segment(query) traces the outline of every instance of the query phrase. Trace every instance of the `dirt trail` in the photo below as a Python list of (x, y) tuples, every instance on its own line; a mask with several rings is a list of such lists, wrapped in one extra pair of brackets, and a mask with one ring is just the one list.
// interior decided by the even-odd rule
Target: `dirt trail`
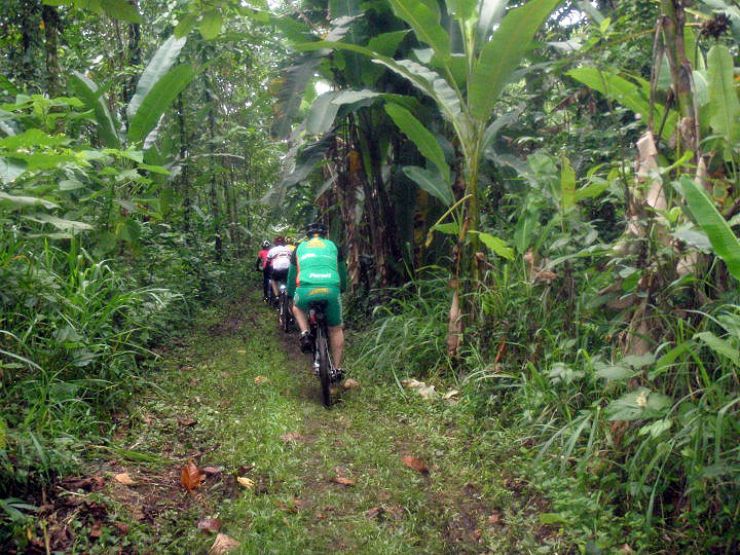
[[(395, 386), (374, 379), (371, 369), (351, 368), (362, 387), (346, 393), (340, 406), (328, 411), (321, 406), (317, 381), (309, 372), (308, 360), (297, 348), (294, 334), (286, 338), (278, 329), (273, 312), (252, 296), (213, 309), (198, 325), (194, 334), (161, 350), (162, 366), (151, 385), (118, 419), (115, 442), (89, 471), (87, 484), (58, 483), (48, 514), (50, 545), (72, 552), (173, 553), (206, 553), (214, 543), (216, 531), (240, 543), (233, 553), (466, 553), (503, 552), (558, 543), (557, 529), (539, 524), (536, 516), (549, 505), (527, 483), (482, 457), (477, 440), (458, 425), (466, 417), (456, 406), (404, 395)], [(202, 474), (202, 483), (190, 492), (183, 486), (182, 469), (191, 460)]]

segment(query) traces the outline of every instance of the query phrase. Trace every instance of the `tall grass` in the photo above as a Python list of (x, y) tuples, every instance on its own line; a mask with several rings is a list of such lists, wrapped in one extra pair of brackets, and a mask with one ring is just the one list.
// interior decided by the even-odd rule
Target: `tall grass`
[[(738, 362), (740, 350), (740, 306), (730, 298), (679, 318), (672, 312), (663, 314), (664, 340), (643, 357), (621, 357), (614, 341), (625, 324), (595, 301), (604, 282), (585, 265), (574, 269), (587, 280), (572, 298), (565, 298), (559, 285), (531, 284), (523, 267), (502, 265), (488, 276), (487, 286), (470, 294), (469, 300), (479, 307), (474, 325), (465, 331), (463, 364), (454, 367), (464, 374), (480, 418), (495, 418), (499, 425), (518, 428), (521, 436), (536, 439), (539, 464), (578, 478), (585, 489), (600, 491), (600, 498), (631, 523), (632, 534), (647, 546), (661, 543), (665, 529), (683, 550), (718, 551), (731, 547), (732, 528), (738, 517)], [(448, 302), (443, 276), (415, 281), (395, 292), (396, 300), (389, 307), (377, 310), (371, 327), (364, 336), (363, 358), (382, 372), (415, 374), (452, 368), (444, 353)]]

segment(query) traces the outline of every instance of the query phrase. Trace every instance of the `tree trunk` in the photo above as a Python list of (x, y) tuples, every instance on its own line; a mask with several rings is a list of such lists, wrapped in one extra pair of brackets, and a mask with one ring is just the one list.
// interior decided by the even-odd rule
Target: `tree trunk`
[(42, 18), (44, 26), (45, 38), (46, 70), (46, 86), (47, 92), (50, 97), (54, 97), (59, 96), (60, 90), (59, 77), (61, 73), (58, 58), (58, 38), (60, 27), (60, 21), (58, 11), (54, 6), (44, 5), (42, 9)]
[[(206, 71), (203, 75), (204, 95), (204, 101), (207, 108), (208, 132), (208, 150), (210, 155), (208, 164), (211, 175), (209, 195), (213, 222), (214, 248), (214, 255), (217, 261), (221, 261), (223, 257), (223, 241), (221, 231), (221, 215), (218, 191), (218, 183), (217, 166), (214, 155), (215, 151), (216, 124), (215, 103), (212, 94), (210, 80)], [(204, 64), (207, 59), (207, 50), (204, 50)]]
[(177, 113), (180, 143), (180, 148), (179, 153), (181, 166), (180, 181), (180, 191), (183, 198), (183, 229), (186, 235), (188, 242), (191, 229), (192, 203), (189, 176), (189, 159), (190, 147), (187, 133), (185, 107), (182, 93), (178, 95), (177, 104)]

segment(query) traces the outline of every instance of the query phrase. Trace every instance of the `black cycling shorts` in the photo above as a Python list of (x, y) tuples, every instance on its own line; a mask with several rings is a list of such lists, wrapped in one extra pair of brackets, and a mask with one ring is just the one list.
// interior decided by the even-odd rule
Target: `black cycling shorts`
[(288, 274), (289, 269), (279, 270), (272, 269), (270, 275), (271, 279), (277, 282), (286, 282)]

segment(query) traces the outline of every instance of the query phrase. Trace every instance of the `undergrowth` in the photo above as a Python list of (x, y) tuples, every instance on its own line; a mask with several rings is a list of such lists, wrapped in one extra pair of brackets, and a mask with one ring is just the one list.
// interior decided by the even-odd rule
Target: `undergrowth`
[(669, 540), (682, 550), (724, 553), (733, 550), (732, 530), (737, 519), (738, 435), (737, 415), (738, 357), (740, 350), (740, 305), (731, 295), (698, 313), (661, 314), (666, 329), (663, 340), (643, 356), (622, 356), (616, 343), (624, 324), (617, 314), (594, 300), (602, 283), (590, 283), (574, 296), (563, 295), (563, 283), (533, 284), (523, 270), (506, 264), (488, 276), (488, 286), (469, 294), (470, 305), (479, 307), (475, 325), (465, 330), (463, 355), (456, 361), (447, 359), (445, 343), (448, 311), (446, 281), (435, 273), (396, 290), (392, 304), (376, 309), (370, 327), (360, 335), (361, 359), (386, 379), (414, 378), (460, 382), (481, 430), (507, 429), (524, 444), (532, 444), (531, 471), (543, 475), (543, 483), (568, 491), (569, 504), (601, 504), (615, 516), (613, 531), (597, 533), (587, 522), (589, 511), (575, 511), (562, 503), (552, 521), (593, 530), (593, 547), (609, 551), (625, 543), (638, 551), (659, 549)]
[(105, 444), (111, 431), (111, 416), (122, 408), (135, 390), (147, 384), (147, 370), (157, 364), (152, 346), (169, 342), (175, 329), (183, 328), (198, 305), (223, 292), (224, 282), (237, 279), (238, 266), (218, 265), (196, 255), (179, 256), (161, 244), (144, 245), (139, 256), (151, 262), (146, 271), (134, 273), (126, 262), (99, 259), (75, 239), (59, 244), (44, 240), (25, 240), (9, 231), (0, 231), (0, 366), (0, 531), (0, 538), (27, 519), (42, 490), (58, 476), (77, 472), (92, 446)]

